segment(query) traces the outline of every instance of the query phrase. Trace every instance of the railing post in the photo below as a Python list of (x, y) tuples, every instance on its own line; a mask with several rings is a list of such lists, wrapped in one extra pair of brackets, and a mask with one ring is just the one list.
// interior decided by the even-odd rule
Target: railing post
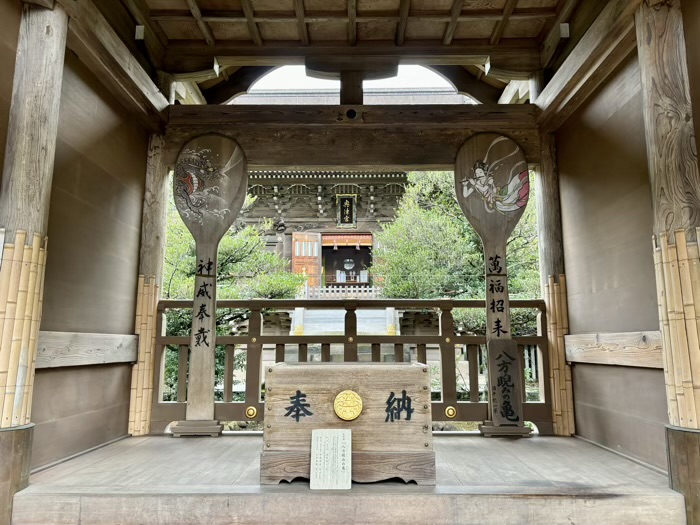
[(249, 342), (247, 345), (247, 356), (246, 379), (245, 400), (246, 406), (253, 406), (257, 408), (260, 401), (260, 382), (262, 358), (261, 360), (262, 346), (259, 341), (262, 329), (261, 305), (257, 304), (251, 305), (248, 329)]
[(456, 404), (456, 370), (455, 357), (454, 334), (454, 323), (452, 313), (452, 302), (442, 302), (440, 305), (441, 312), (440, 321), (440, 351), (441, 363), (442, 385), (442, 403), (445, 405)]
[(356, 303), (353, 302), (344, 304), (346, 312), (345, 317), (345, 329), (344, 360), (346, 362), (356, 362), (358, 359), (356, 338), (357, 336), (357, 326)]

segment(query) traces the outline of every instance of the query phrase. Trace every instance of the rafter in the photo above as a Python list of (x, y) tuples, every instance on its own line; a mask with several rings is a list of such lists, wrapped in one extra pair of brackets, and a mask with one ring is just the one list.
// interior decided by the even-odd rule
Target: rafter
[(188, 6), (192, 14), (196, 21), (198, 27), (208, 45), (212, 46), (216, 43), (208, 23), (202, 20), (202, 15), (196, 0), (186, 0)]
[(347, 0), (348, 18), (348, 41), (350, 45), (354, 46), (357, 42), (357, 28), (356, 24), (357, 10), (357, 0)]
[(396, 36), (395, 39), (396, 45), (403, 45), (404, 41), (407, 24), (410, 10), (410, 0), (401, 0), (399, 12), (399, 18), (397, 24)]
[(241, 6), (243, 10), (246, 22), (247, 22), (251, 37), (254, 43), (258, 46), (262, 46), (263, 44), (262, 38), (257, 24), (254, 19), (254, 11), (250, 3), (250, 0), (240, 0)]
[(453, 1), (450, 13), (450, 19), (446, 28), (443, 38), (443, 44), (448, 45), (451, 43), (455, 33), (458, 21), (458, 18), (462, 10), (464, 4), (464, 0), (453, 0)]
[(503, 10), (503, 16), (499, 21), (494, 28), (492, 33), (490, 37), (490, 43), (494, 45), (498, 44), (504, 32), (510, 18), (514, 10), (518, 0), (507, 0)]
[(308, 28), (305, 21), (305, 13), (304, 4), (303, 0), (294, 0), (294, 4), (296, 16), (300, 38), (303, 44), (303, 45), (309, 46), (309, 37)]
[(557, 13), (548, 31), (542, 40), (540, 51), (541, 57), (541, 64), (543, 68), (549, 67), (561, 40), (560, 25), (569, 20), (577, 4), (578, 0), (561, 0), (557, 7)]
[(150, 17), (150, 9), (144, 0), (122, 0), (131, 15), (138, 24), (144, 26), (145, 30), (145, 42), (149, 57), (152, 63), (157, 67), (161, 67), (165, 47), (169, 40), (157, 21), (153, 21)]

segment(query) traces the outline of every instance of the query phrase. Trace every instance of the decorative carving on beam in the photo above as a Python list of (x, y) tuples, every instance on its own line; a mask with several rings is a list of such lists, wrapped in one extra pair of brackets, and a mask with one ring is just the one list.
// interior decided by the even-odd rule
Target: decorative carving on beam
[(518, 0), (507, 0), (503, 10), (503, 17), (498, 22), (494, 28), (489, 40), (492, 45), (498, 44), (500, 40), (517, 3)]
[(251, 85), (260, 78), (275, 68), (271, 66), (244, 66), (237, 70), (234, 74), (230, 75), (229, 79), (203, 91), (203, 94), (209, 104), (224, 104), (239, 94), (247, 92)]
[(451, 83), (452, 83), (459, 93), (469, 96), (481, 104), (498, 103), (500, 95), (500, 90), (490, 85), (480, 81), (473, 75), (464, 68), (460, 66), (433, 66), (428, 69), (431, 69), (447, 79)]
[(452, 41), (453, 37), (457, 27), (458, 19), (464, 5), (464, 0), (453, 0), (450, 15), (450, 19), (446, 28), (443, 38), (443, 45), (449, 45)]

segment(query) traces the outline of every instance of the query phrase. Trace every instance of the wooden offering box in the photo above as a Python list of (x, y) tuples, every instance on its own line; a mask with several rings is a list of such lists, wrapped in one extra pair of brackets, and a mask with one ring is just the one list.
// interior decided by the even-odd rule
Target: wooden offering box
[[(427, 485), (435, 485), (435, 458), (433, 450), (429, 369), (423, 364), (342, 363), (307, 363), (291, 364), (281, 363), (268, 367), (266, 374), (265, 422), (263, 452), (261, 456), (261, 484), (274, 484), (287, 479), (310, 478), (311, 437), (313, 429), (352, 429), (352, 481), (371, 482), (395, 478)], [(345, 420), (337, 415), (334, 403), (341, 392), (346, 393), (338, 398), (337, 412), (347, 418), (359, 413), (354, 420)], [(361, 400), (361, 410), (356, 396), (345, 391), (353, 391)]]

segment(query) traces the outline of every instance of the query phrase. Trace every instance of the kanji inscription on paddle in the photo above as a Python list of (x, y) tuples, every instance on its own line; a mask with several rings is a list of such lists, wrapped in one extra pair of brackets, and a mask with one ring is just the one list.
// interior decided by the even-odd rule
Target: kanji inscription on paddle
[[(490, 412), (493, 426), (514, 425), (523, 426), (520, 390), (523, 380), (518, 358), (518, 347), (512, 340), (508, 294), (508, 279), (506, 259), (507, 240), (525, 210), (529, 196), (529, 175), (526, 160), (519, 146), (509, 138), (495, 134), (478, 134), (466, 141), (458, 152), (455, 168), (455, 179), (457, 199), (465, 215), (480, 237), (484, 246), (485, 269), (488, 365), (489, 396)], [(498, 371), (503, 367), (507, 367), (507, 372)]]

